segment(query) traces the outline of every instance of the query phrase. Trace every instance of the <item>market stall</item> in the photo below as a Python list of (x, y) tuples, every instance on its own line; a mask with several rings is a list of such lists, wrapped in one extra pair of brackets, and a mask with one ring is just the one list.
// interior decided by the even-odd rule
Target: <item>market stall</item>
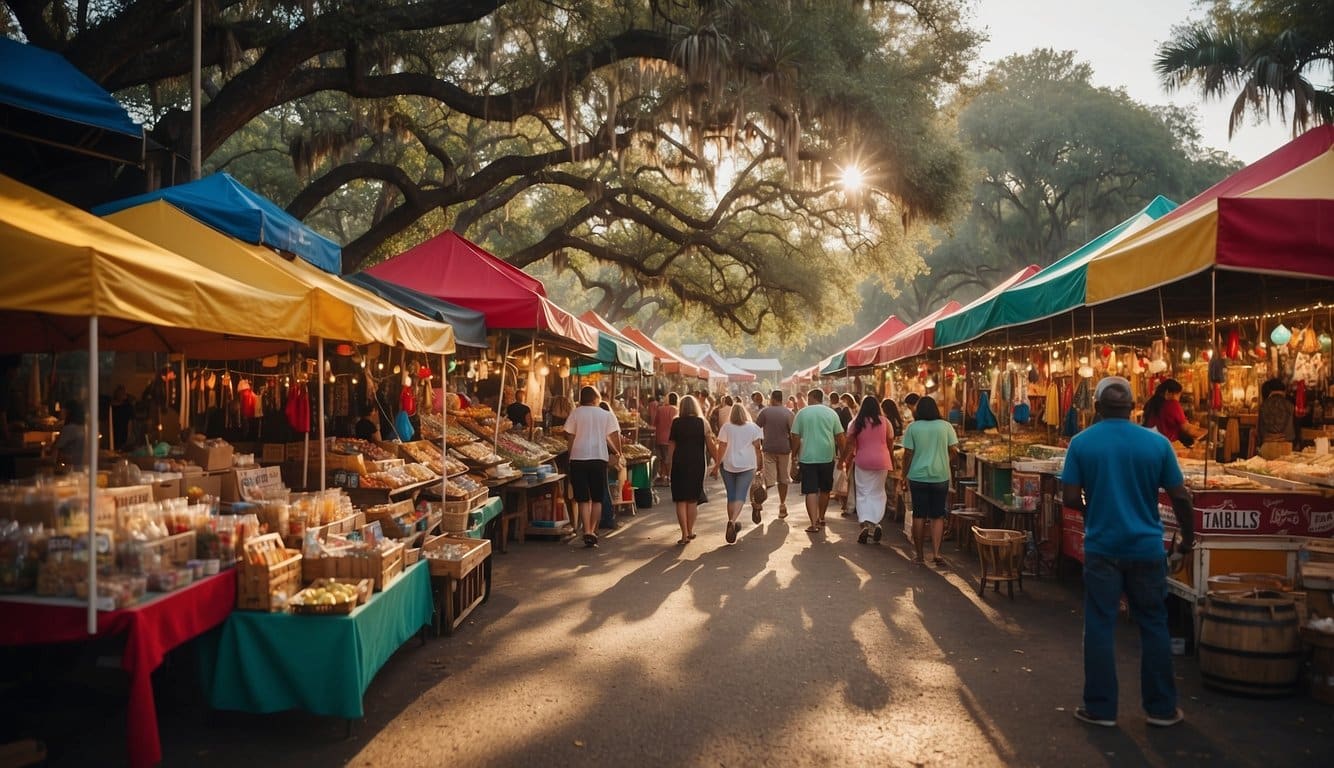
[[(306, 338), (310, 308), (300, 298), (258, 289), (212, 271), (12, 180), (0, 176), (0, 308), (7, 326), (6, 345), (11, 351), (88, 349), (87, 400), (97, 401), (100, 350), (208, 351), (214, 354), (265, 354)], [(97, 486), (99, 416), (94, 408), (84, 430), (88, 473), (68, 484), (69, 499), (85, 499), (78, 507), (36, 504), (30, 511), (55, 530), (47, 542), (48, 558), (39, 562), (36, 576), (65, 594), (83, 591), (86, 635), (136, 628), (126, 664), (134, 674), (129, 727), (132, 765), (149, 765), (160, 759), (148, 677), (167, 648), (221, 621), (221, 612), (207, 608), (224, 603), (232, 582), (226, 577), (205, 581), (193, 597), (211, 596), (192, 607), (190, 620), (176, 625), (168, 620), (183, 598), (156, 600), (138, 611), (116, 613), (143, 593), (147, 579), (98, 579), (111, 569), (112, 533), (119, 498)], [(0, 626), (33, 628), (23, 618), (39, 607), (0, 601)], [(51, 625), (68, 629), (68, 608)], [(9, 637), (16, 642), (44, 641), (42, 636)], [(176, 585), (181, 570), (174, 569), (170, 580)]]
[(831, 376), (840, 374), (851, 369), (867, 368), (874, 364), (879, 346), (904, 330), (908, 325), (895, 315), (891, 315), (872, 330), (842, 350), (823, 361), (819, 371), (820, 375)]

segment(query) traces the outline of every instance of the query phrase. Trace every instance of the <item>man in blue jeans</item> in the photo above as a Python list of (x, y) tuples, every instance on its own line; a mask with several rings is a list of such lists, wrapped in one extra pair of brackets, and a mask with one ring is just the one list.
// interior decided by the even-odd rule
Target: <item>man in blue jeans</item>
[(1095, 389), (1095, 407), (1101, 419), (1071, 439), (1062, 474), (1064, 505), (1083, 512), (1085, 525), (1084, 683), (1083, 704), (1073, 715), (1085, 723), (1108, 727), (1115, 726), (1118, 708), (1114, 639), (1120, 597), (1124, 593), (1141, 636), (1141, 697), (1148, 725), (1164, 727), (1179, 723), (1185, 718), (1177, 703), (1166, 611), (1166, 566), (1157, 492), (1167, 490), (1182, 535), (1179, 551), (1187, 554), (1193, 545), (1193, 505), (1171, 445), (1163, 435), (1128, 421), (1134, 401), (1128, 380), (1115, 376), (1102, 379)]

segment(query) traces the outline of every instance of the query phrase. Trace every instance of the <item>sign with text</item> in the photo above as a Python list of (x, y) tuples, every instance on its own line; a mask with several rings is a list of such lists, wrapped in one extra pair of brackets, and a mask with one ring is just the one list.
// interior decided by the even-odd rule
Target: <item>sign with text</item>
[[(1315, 493), (1275, 491), (1218, 491), (1198, 492), (1194, 494), (1197, 533), (1284, 535), (1322, 537), (1334, 537), (1334, 498)], [(1176, 521), (1172, 514), (1169, 500), (1163, 495), (1160, 500), (1160, 509), (1165, 523), (1175, 527)]]

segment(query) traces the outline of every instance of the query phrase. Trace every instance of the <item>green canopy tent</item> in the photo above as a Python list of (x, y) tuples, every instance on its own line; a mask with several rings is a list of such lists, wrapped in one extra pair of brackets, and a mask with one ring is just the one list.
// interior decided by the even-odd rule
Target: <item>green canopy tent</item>
[(1177, 204), (1159, 195), (1140, 211), (1078, 249), (1048, 266), (1029, 278), (988, 299), (937, 321), (935, 326), (934, 347), (942, 348), (960, 345), (994, 330), (1022, 325), (1064, 313), (1085, 304), (1087, 265), (1093, 259), (1173, 210)]

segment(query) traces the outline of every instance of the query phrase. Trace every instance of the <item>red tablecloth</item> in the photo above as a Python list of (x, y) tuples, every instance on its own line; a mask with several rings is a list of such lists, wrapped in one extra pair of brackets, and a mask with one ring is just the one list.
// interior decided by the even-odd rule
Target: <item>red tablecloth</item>
[[(222, 623), (235, 607), (236, 577), (234, 570), (228, 570), (185, 588), (137, 606), (117, 611), (99, 612), (97, 637), (125, 632), (126, 642), (121, 664), (130, 676), (127, 743), (131, 765), (136, 768), (154, 765), (162, 761), (151, 675), (168, 651)], [(15, 645), (68, 642), (88, 639), (86, 607), (37, 603), (2, 601), (0, 605), (0, 645)]]

